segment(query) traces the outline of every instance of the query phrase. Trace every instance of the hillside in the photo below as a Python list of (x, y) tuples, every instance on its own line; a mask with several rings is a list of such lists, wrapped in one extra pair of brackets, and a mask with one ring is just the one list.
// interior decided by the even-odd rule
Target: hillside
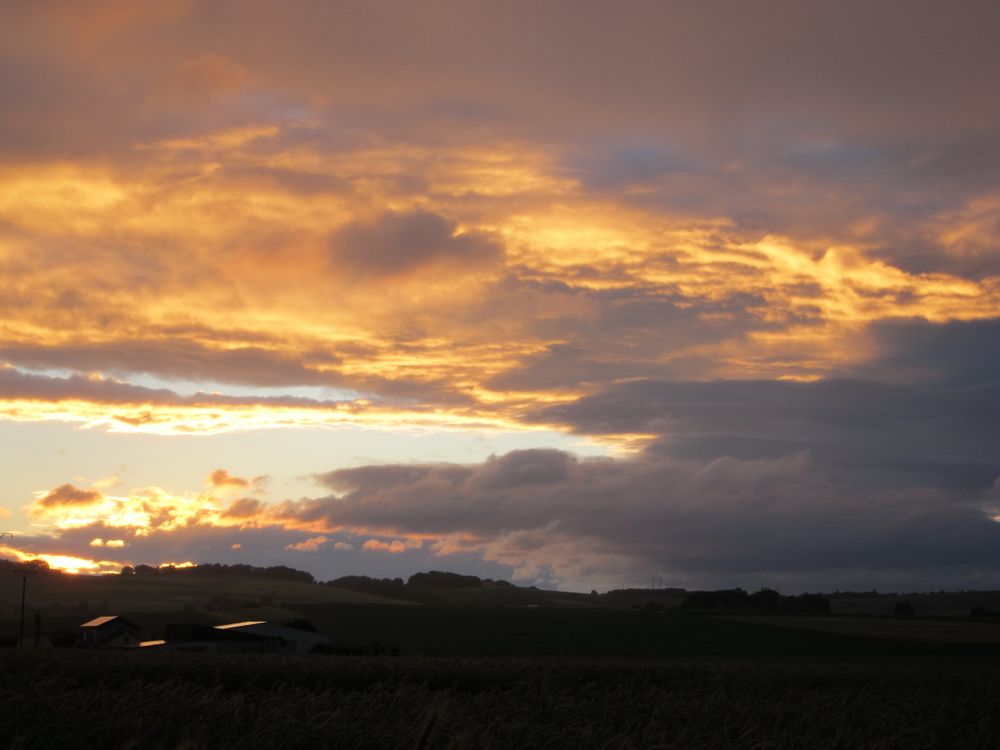
[[(27, 592), (27, 610), (39, 609), (49, 612), (113, 612), (118, 611), (141, 612), (194, 610), (201, 611), (306, 603), (410, 604), (379, 596), (312, 583), (277, 579), (220, 575), (186, 576), (101, 576), (48, 574), (29, 577)], [(19, 577), (9, 575), (0, 580), (0, 613), (8, 618), (19, 610), (21, 582)]]

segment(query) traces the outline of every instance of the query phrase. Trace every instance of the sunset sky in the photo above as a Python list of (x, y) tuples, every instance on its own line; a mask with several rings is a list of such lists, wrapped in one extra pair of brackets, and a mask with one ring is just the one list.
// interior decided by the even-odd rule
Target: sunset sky
[(6, 0), (0, 7), (0, 500), (0, 556), (93, 573), (138, 563), (222, 562), (296, 566), (324, 579), (350, 574), (396, 577), (436, 568), (574, 591), (650, 584), (799, 590), (1000, 588), (1000, 3), (992, 2), (360, 2), (232, 0)]

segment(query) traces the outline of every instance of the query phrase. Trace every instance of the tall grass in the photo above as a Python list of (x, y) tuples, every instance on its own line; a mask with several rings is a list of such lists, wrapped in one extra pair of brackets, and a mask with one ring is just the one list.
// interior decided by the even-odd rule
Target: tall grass
[(17, 748), (450, 748), (996, 748), (1000, 737), (1000, 673), (995, 666), (951, 663), (891, 664), (646, 663), (620, 660), (295, 657), (244, 655), (53, 652), (0, 655), (0, 747)]

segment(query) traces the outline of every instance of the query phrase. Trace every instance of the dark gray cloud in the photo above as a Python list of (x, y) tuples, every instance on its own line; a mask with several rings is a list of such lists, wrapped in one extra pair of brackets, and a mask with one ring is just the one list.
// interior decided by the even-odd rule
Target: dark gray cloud
[(214, 393), (201, 392), (188, 396), (179, 394), (169, 389), (145, 387), (110, 379), (94, 379), (80, 375), (61, 377), (25, 373), (11, 367), (0, 367), (0, 388), (5, 399), (41, 400), (55, 402), (72, 399), (79, 399), (101, 404), (145, 404), (171, 406), (235, 406), (259, 404), (277, 406), (296, 406), (310, 408), (323, 408), (341, 405), (346, 401), (326, 401), (288, 396), (230, 396)]
[(53, 347), (22, 345), (0, 347), (0, 356), (13, 364), (32, 369), (70, 369), (80, 371), (98, 371), (120, 375), (147, 373), (170, 379), (203, 380), (225, 383), (241, 383), (259, 386), (317, 385), (335, 386), (343, 383), (334, 372), (312, 370), (306, 364), (336, 366), (340, 360), (335, 354), (327, 352), (292, 353), (251, 346), (229, 349), (211, 348), (175, 337), (165, 341), (120, 341), (110, 344), (88, 344)]
[(348, 276), (379, 279), (406, 275), (423, 268), (444, 267), (453, 270), (469, 269), (499, 261), (503, 250), (496, 240), (481, 232), (460, 233), (456, 225), (439, 215), (423, 211), (415, 211), (406, 214), (388, 213), (371, 222), (351, 224), (335, 232), (330, 240), (332, 263), (338, 272), (344, 271)]
[[(910, 586), (921, 587), (943, 571), (981, 572), (1000, 561), (1000, 526), (985, 512), (942, 490), (902, 485), (892, 489), (847, 487), (802, 452), (771, 459), (722, 458), (686, 460), (649, 454), (633, 460), (581, 460), (554, 450), (516, 451), (476, 465), (372, 466), (326, 474), (326, 480), (341, 495), (287, 505), (288, 516), (341, 528), (442, 539), (458, 536), (474, 539), (466, 546), (497, 562), (515, 565), (523, 576), (528, 570), (550, 570), (563, 582), (586, 580), (585, 567), (593, 577), (634, 576), (636, 571), (667, 571), (673, 580), (689, 584), (798, 581), (798, 585), (839, 586), (863, 568), (873, 581), (898, 579), (904, 570)], [(979, 501), (996, 504), (1000, 499), (985, 492)]]
[(539, 337), (557, 340), (542, 351), (508, 368), (488, 381), (490, 387), (503, 390), (534, 390), (552, 388), (573, 388), (586, 384), (604, 384), (627, 378), (656, 377), (698, 377), (711, 369), (713, 363), (678, 354), (690, 347), (714, 344), (754, 329), (768, 328), (746, 309), (761, 302), (751, 295), (737, 294), (723, 301), (694, 300), (682, 294), (650, 289), (592, 290), (570, 285), (557, 286), (514, 280), (497, 290), (496, 296), (510, 300), (509, 307), (515, 307), (528, 295), (553, 299), (564, 298), (561, 307), (578, 306), (561, 315), (545, 315), (531, 322), (531, 333)]
[(987, 389), (1000, 381), (1000, 319), (936, 324), (921, 320), (888, 321), (874, 324), (869, 328), (878, 354), (874, 360), (858, 366), (855, 371), (866, 376), (897, 382), (939, 383), (954, 386), (983, 387)]
[(995, 426), (1000, 422), (1000, 362), (990, 342), (1000, 339), (997, 321), (932, 324), (917, 320), (877, 324), (871, 331), (879, 356), (856, 367), (855, 377), (803, 382), (764, 380), (681, 381), (640, 379), (614, 384), (571, 403), (542, 409), (531, 416), (536, 421), (561, 423), (582, 434), (647, 434), (655, 437), (650, 454), (704, 460), (726, 455), (744, 459), (772, 459), (803, 450), (846, 482), (890, 488), (905, 486), (933, 486), (973, 492), (987, 489), (1000, 474), (1000, 434)]
[[(138, 374), (148, 374), (167, 381), (229, 384), (270, 388), (306, 386), (339, 389), (349, 395), (360, 393), (374, 395), (387, 402), (401, 400), (411, 403), (457, 404), (470, 401), (468, 396), (456, 391), (449, 381), (400, 377), (358, 376), (345, 377), (336, 370), (342, 359), (335, 353), (324, 351), (284, 351), (254, 346), (232, 349), (214, 348), (183, 340), (186, 333), (182, 330), (165, 340), (149, 341), (125, 341), (107, 344), (52, 346), (11, 345), (0, 347), (0, 362), (31, 370), (70, 370), (76, 372), (100, 372), (123, 380)], [(296, 405), (316, 404), (315, 400), (290, 397), (229, 397), (206, 393), (183, 397), (168, 389), (153, 389), (113, 380), (98, 381), (79, 375), (62, 378), (30, 374), (9, 367), (0, 371), (0, 377), (8, 382), (10, 397), (50, 394), (54, 397), (85, 397), (100, 401), (133, 402), (151, 398), (160, 403), (251, 403), (255, 402)], [(364, 358), (371, 353), (364, 344), (346, 346), (347, 356)]]
[(535, 415), (538, 420), (561, 422), (584, 434), (644, 433), (660, 436), (649, 450), (661, 454), (702, 459), (728, 455), (744, 459), (773, 458), (799, 450), (809, 450), (818, 462), (836, 468), (853, 481), (891, 486), (923, 484), (984, 489), (1000, 474), (996, 426), (1000, 413), (1000, 384), (965, 387), (910, 386), (855, 380), (834, 380), (802, 383), (782, 381), (734, 381), (678, 382), (645, 380), (622, 383), (568, 405), (546, 409)]

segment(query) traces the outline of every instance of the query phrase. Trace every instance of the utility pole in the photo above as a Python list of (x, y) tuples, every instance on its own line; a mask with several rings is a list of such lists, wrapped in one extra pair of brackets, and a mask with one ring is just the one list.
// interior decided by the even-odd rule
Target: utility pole
[(20, 566), (18, 573), (22, 578), (19, 637), (18, 646), (23, 647), (24, 645), (25, 615), (26, 591), (26, 585), (28, 576), (38, 573), (38, 568), (29, 562)]
[[(16, 571), (22, 578), (19, 631), (18, 646), (23, 648), (24, 644), (25, 616), (27, 576), (37, 573), (37, 568), (33, 566), (29, 563), (21, 563)], [(13, 532), (0, 532), (0, 541), (5, 537), (13, 538)]]
[(20, 622), (18, 646), (23, 648), (24, 644), (24, 631), (25, 609), (26, 588), (27, 574), (25, 571), (22, 575), (21, 605), (20, 612)]

